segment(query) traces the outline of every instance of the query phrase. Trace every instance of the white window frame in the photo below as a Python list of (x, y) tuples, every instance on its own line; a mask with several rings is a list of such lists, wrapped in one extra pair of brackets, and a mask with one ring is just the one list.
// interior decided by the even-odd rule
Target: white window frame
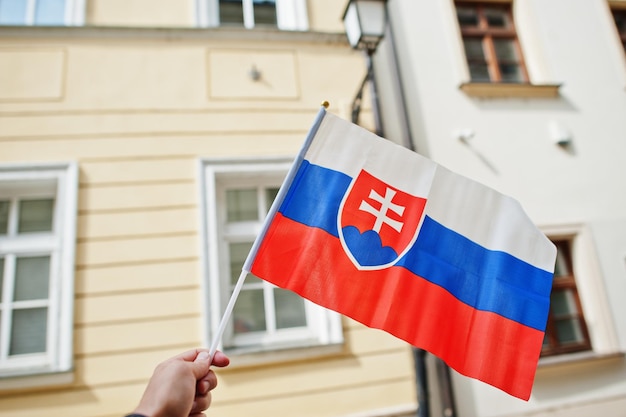
[(570, 240), (571, 246), (571, 259), (578, 292), (591, 344), (591, 350), (587, 351), (549, 356), (540, 358), (539, 363), (540, 367), (567, 362), (605, 357), (615, 355), (620, 353), (619, 341), (616, 332), (615, 322), (609, 306), (607, 291), (599, 261), (596, 252), (596, 248), (590, 227), (582, 224), (568, 224), (541, 228), (543, 232), (551, 239), (555, 240), (564, 239)]
[[(203, 301), (205, 322), (204, 341), (207, 346), (211, 345), (230, 297), (229, 281), (228, 260), (224, 253), (226, 242), (225, 237), (226, 225), (220, 220), (225, 203), (220, 195), (225, 188), (243, 188), (255, 182), (261, 186), (280, 186), (293, 161), (288, 159), (220, 160), (208, 159), (199, 161), (199, 180), (201, 239), (201, 260), (203, 279)], [(254, 335), (241, 335), (234, 339), (227, 329), (219, 345), (219, 349), (223, 349), (223, 341), (230, 337), (236, 346), (229, 350), (230, 354), (245, 354), (263, 352), (274, 352), (305, 347), (334, 347), (342, 345), (343, 337), (341, 315), (305, 300), (305, 307), (308, 325), (307, 329), (293, 329), (293, 331), (282, 331), (273, 337)], [(263, 226), (260, 221), (253, 228), (252, 240)], [(272, 286), (265, 282), (262, 284)]]
[[(65, 0), (64, 20), (63, 24), (66, 26), (80, 26), (84, 25), (85, 19), (85, 6), (86, 0)], [(34, 21), (35, 17), (36, 5), (39, 0), (27, 0), (26, 15), (24, 22), (22, 24), (26, 26), (37, 26), (38, 24)]]
[[(36, 301), (38, 307), (43, 302), (48, 309), (46, 353), (23, 355), (8, 357), (8, 335), (3, 335), (4, 346), (0, 347), (0, 389), (11, 389), (71, 382), (72, 376), (73, 352), (74, 263), (75, 259), (77, 208), (78, 170), (75, 162), (63, 163), (33, 164), (0, 164), (0, 199), (10, 199), (28, 197), (54, 197), (55, 203), (52, 232), (30, 234), (26, 236), (0, 235), (0, 253), (5, 259), (5, 272), (14, 266), (15, 255), (25, 256), (50, 255), (50, 289), (48, 302)], [(3, 302), (5, 306), (11, 297), (13, 280), (5, 273), (4, 277)], [(9, 213), (9, 230), (15, 229), (16, 213)], [(2, 331), (8, 333), (8, 326), (3, 322)]]
[[(277, 26), (280, 30), (303, 31), (308, 31), (308, 20), (306, 0), (276, 0)], [(219, 15), (219, 0), (196, 0), (197, 24), (200, 27), (216, 27), (220, 26)], [(253, 0), (242, 0), (244, 12), (244, 27), (248, 29), (254, 28), (254, 19), (252, 5)]]

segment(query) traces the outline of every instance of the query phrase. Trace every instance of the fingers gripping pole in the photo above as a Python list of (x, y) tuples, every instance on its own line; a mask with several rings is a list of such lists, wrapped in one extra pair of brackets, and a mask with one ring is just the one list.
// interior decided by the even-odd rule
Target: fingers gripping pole
[(214, 334), (212, 343), (209, 350), (209, 364), (211, 364), (213, 360), (215, 354), (233, 310), (237, 299), (246, 277), (249, 271), (242, 269), (241, 273), (237, 281), (225, 310), (218, 328), (216, 333)]

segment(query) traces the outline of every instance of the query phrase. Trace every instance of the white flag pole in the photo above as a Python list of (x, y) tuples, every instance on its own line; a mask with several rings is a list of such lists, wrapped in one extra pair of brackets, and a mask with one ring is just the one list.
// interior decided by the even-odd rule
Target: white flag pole
[(213, 338), (213, 340), (209, 350), (209, 364), (211, 364), (226, 327), (226, 326), (234, 308), (235, 303), (237, 299), (246, 277), (249, 271), (242, 269), (241, 273), (236, 283), (235, 287), (224, 312), (216, 333)]
[(216, 352), (233, 310), (236, 301), (243, 285), (245, 278), (250, 271), (253, 262), (259, 247), (273, 218), (281, 204), (292, 182), (319, 127), (329, 105), (328, 101), (324, 101), (318, 113), (301, 149), (295, 159), (267, 214), (260, 232), (257, 236), (249, 253), (245, 261), (240, 275), (236, 283), (217, 330), (213, 336), (213, 340), (209, 350), (209, 363), (211, 363)]

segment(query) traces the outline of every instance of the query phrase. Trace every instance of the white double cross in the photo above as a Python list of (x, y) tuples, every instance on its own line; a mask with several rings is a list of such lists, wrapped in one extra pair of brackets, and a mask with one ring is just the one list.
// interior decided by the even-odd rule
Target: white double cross
[(375, 232), (379, 233), (383, 223), (388, 225), (398, 232), (400, 232), (403, 226), (403, 222), (392, 219), (386, 215), (389, 210), (401, 216), (402, 216), (406, 207), (393, 203), (392, 201), (397, 191), (387, 187), (384, 197), (376, 192), (375, 190), (371, 190), (369, 194), (369, 199), (379, 202), (382, 206), (378, 210), (364, 200), (360, 203), (359, 210), (372, 214), (376, 218), (373, 228)]

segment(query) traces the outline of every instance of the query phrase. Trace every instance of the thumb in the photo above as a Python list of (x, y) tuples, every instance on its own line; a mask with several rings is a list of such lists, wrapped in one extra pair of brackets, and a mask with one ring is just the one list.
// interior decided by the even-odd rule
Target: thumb
[(196, 379), (200, 379), (207, 375), (209, 371), (210, 366), (209, 361), (209, 353), (205, 351), (201, 351), (196, 357), (193, 363), (193, 367), (192, 367), (194, 375)]

